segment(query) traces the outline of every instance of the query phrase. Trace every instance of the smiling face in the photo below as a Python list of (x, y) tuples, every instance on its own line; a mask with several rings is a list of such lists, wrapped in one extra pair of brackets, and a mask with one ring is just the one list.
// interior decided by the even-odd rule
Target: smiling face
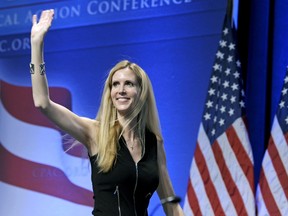
[(124, 68), (117, 71), (116, 71), (112, 77), (111, 86), (111, 97), (113, 104), (117, 111), (118, 115), (123, 116), (124, 116), (130, 112), (131, 110), (135, 105), (138, 99), (140, 92), (139, 84), (137, 80), (137, 76), (135, 74), (132, 70), (128, 68)]

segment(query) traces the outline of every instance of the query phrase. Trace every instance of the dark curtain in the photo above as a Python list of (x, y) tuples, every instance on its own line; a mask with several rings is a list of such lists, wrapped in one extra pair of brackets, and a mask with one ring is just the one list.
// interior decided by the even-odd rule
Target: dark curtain
[(287, 23), (288, 17), (288, 0), (277, 0), (273, 1), (265, 0), (239, 0), (238, 25), (239, 50), (242, 62), (246, 92), (246, 105), (248, 124), (248, 129), (254, 156), (255, 172), (255, 184), (257, 184), (261, 167), (262, 160), (267, 146), (270, 135), (270, 131), (272, 123), (279, 101), (282, 87), (288, 63), (288, 27)]

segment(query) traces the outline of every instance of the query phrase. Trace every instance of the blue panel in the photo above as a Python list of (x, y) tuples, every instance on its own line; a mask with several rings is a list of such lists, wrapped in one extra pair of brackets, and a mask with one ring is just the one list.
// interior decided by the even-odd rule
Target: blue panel
[[(163, 131), (169, 171), (176, 193), (184, 199), (187, 187), (189, 171), (193, 154), (210, 76), (224, 17), (226, 0), (167, 0), (149, 1), (150, 7), (133, 10), (130, 4), (130, 9), (94, 15), (87, 14), (87, 5), (96, 1), (51, 1), (43, 6), (48, 8), (53, 7), (59, 10), (64, 7), (76, 5), (81, 5), (81, 16), (64, 18), (57, 17), (45, 40), (45, 61), (50, 86), (59, 86), (67, 88), (71, 92), (73, 111), (79, 115), (94, 118), (96, 114), (105, 77), (110, 68), (119, 60), (128, 59), (137, 63), (145, 69), (152, 81), (155, 93)], [(11, 7), (6, 3), (8, 8), (0, 11), (2, 15), (18, 13), (17, 18), (20, 23), (16, 30), (14, 23), (3, 27), (3, 17), (0, 17), (0, 71), (1, 79), (14, 85), (31, 86), (28, 66), (30, 58), (29, 31), (31, 27), (29, 16), (25, 22), (25, 17), (29, 11), (38, 11), (43, 5)], [(151, 201), (149, 212), (159, 203), (159, 199), (154, 196)], [(160, 208), (155, 215), (165, 215)], [(161, 6), (159, 5), (169, 1), (169, 5)], [(152, 7), (152, 1), (159, 6)], [(103, 5), (110, 1), (100, 1)], [(86, 5), (86, 12), (82, 11)]]

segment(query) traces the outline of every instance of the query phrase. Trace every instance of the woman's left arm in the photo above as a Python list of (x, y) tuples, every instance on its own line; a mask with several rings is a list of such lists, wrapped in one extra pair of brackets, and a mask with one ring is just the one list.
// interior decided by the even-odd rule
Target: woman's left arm
[[(166, 156), (164, 148), (163, 141), (161, 140), (157, 140), (157, 156), (159, 172), (159, 185), (157, 189), (157, 191), (158, 195), (161, 200), (165, 200), (166, 198), (175, 196), (174, 190), (168, 173), (166, 162)], [(184, 216), (183, 210), (182, 209), (179, 203), (167, 202), (162, 205), (167, 216)]]

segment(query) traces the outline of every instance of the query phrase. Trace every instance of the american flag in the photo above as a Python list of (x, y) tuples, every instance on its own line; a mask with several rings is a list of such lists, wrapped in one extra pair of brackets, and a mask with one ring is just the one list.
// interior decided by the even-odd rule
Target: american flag
[(196, 147), (193, 158), (189, 176), (188, 188), (185, 199), (184, 210), (186, 216), (195, 215), (255, 215), (254, 179), (253, 166), (253, 157), (245, 123), (245, 107), (243, 85), (241, 74), (241, 65), (238, 58), (235, 31), (231, 24), (231, 20), (226, 15), (223, 26), (222, 36), (220, 40), (211, 76), (204, 110), (198, 134)]
[(286, 76), (284, 80), (284, 85), (282, 90), (280, 102), (275, 116), (273, 122), (268, 147), (265, 153), (262, 163), (262, 167), (256, 194), (258, 216), (271, 215), (288, 215), (288, 145), (288, 76), (288, 70)]
[[(87, 215), (91, 214), (93, 203), (93, 196), (90, 179), (90, 163), (87, 157), (83, 158), (81, 151), (66, 151), (63, 133), (49, 121), (35, 108), (33, 104), (31, 87), (19, 86), (0, 80), (1, 90), (0, 113), (0, 189), (1, 204), (0, 205), (0, 215), (6, 215), (13, 216), (19, 215), (23, 216), (38, 215), (44, 216)], [(56, 88), (50, 88), (50, 96), (56, 102), (71, 109), (71, 96), (69, 91), (64, 88)]]

